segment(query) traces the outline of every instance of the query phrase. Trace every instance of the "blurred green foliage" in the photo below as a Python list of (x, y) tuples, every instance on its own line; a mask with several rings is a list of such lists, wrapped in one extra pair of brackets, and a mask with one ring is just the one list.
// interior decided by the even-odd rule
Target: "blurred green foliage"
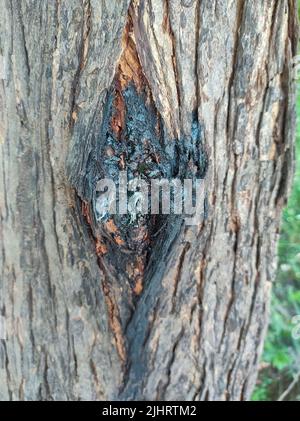
[[(296, 173), (292, 192), (288, 205), (283, 214), (282, 228), (278, 251), (279, 263), (277, 279), (273, 287), (270, 324), (267, 338), (265, 344), (264, 352), (256, 389), (253, 395), (253, 400), (268, 401), (276, 401), (287, 389), (299, 373), (300, 367), (300, 339), (294, 339), (292, 333), (294, 326), (291, 321), (295, 315), (300, 315), (300, 97), (299, 93), (300, 85), (298, 88), (297, 113), (298, 117), (296, 147)], [(284, 400), (300, 400), (300, 382), (297, 381)]]

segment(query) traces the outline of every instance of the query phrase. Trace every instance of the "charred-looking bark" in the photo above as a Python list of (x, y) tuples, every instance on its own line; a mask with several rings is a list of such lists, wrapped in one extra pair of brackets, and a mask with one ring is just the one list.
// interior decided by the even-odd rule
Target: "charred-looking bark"
[[(0, 285), (0, 399), (27, 400), (89, 399), (244, 400), (249, 398), (256, 378), (256, 372), (266, 328), (270, 288), (276, 266), (276, 248), (281, 210), (286, 200), (293, 172), (294, 108), (295, 102), (291, 63), (297, 49), (296, 0), (161, 0), (105, 1), (79, 0), (33, 1), (1, 0), (0, 49), (1, 60), (0, 103), (1, 182), (0, 189), (1, 274)], [(195, 226), (188, 226), (181, 215), (145, 215), (133, 212), (128, 215), (103, 214), (97, 182), (105, 176), (117, 182), (121, 171), (126, 171), (129, 180), (137, 176), (147, 184), (154, 178), (205, 179), (206, 197), (203, 203), (205, 218)]]

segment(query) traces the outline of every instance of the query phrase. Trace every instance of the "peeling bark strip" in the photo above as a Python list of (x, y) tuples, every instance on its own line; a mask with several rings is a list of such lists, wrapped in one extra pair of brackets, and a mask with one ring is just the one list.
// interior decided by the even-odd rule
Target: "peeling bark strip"
[[(250, 398), (267, 323), (270, 287), (276, 267), (275, 253), (281, 212), (292, 180), (295, 101), (291, 64), (297, 50), (297, 13), (295, 0), (205, 0), (183, 1), (141, 0), (125, 1), (59, 0), (51, 2), (22, 0), (1, 0), (0, 33), (0, 54), (5, 65), (5, 79), (0, 80), (0, 227), (1, 243), (0, 264), (0, 318), (5, 320), (5, 338), (0, 337), (0, 400), (154, 399), (171, 400), (244, 400)], [(123, 169), (150, 179), (151, 175), (183, 178), (191, 171), (197, 177), (205, 177), (208, 188), (207, 219), (198, 226), (187, 227), (182, 218), (170, 215), (147, 216), (131, 224), (120, 216), (101, 219), (96, 211), (96, 182), (103, 176), (115, 178)]]

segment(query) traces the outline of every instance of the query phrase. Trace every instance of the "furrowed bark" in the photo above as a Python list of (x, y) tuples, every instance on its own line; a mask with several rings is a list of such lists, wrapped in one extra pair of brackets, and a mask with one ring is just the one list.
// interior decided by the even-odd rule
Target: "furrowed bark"
[[(291, 62), (297, 51), (297, 13), (295, 0), (186, 0), (178, 1), (138, 0), (128, 1), (58, 0), (53, 2), (1, 0), (0, 49), (5, 65), (4, 79), (0, 81), (0, 216), (1, 248), (0, 315), (5, 324), (5, 337), (0, 340), (0, 400), (101, 400), (105, 399), (168, 400), (248, 400), (253, 389), (268, 318), (269, 295), (276, 268), (276, 249), (281, 211), (286, 201), (293, 173), (293, 150), (295, 119), (295, 98)], [(205, 179), (207, 193), (205, 219), (196, 226), (188, 226), (181, 216), (167, 215), (142, 219), (134, 229), (122, 219), (99, 219), (96, 210), (95, 184), (103, 176), (117, 177), (119, 171), (126, 169), (150, 179), (150, 170), (167, 178), (186, 176), (191, 161), (198, 176)]]

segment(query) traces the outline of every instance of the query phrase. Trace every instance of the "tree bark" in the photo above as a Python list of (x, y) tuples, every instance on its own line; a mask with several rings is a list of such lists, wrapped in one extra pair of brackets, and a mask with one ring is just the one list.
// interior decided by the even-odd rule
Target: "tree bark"
[[(119, 399), (152, 400), (248, 400), (251, 395), (267, 326), (270, 289), (276, 268), (276, 249), (281, 211), (286, 201), (293, 173), (293, 148), (295, 121), (295, 98), (291, 62), (297, 51), (297, 9), (295, 0), (131, 0), (77, 0), (65, 1), (1, 0), (0, 49), (4, 65), (0, 87), (0, 222), (1, 244), (0, 314), (3, 333), (0, 343), (0, 400), (91, 400)], [(134, 229), (114, 220), (99, 223), (95, 210), (95, 183), (100, 176), (132, 165), (136, 158), (130, 155), (129, 142), (140, 144), (148, 133), (150, 146), (158, 155), (150, 164), (169, 175), (184, 174), (191, 158), (207, 187), (205, 219), (196, 226), (187, 226), (183, 218), (170, 215), (144, 220)], [(195, 126), (197, 130), (197, 143), (192, 143)], [(117, 168), (108, 156), (114, 154)]]

